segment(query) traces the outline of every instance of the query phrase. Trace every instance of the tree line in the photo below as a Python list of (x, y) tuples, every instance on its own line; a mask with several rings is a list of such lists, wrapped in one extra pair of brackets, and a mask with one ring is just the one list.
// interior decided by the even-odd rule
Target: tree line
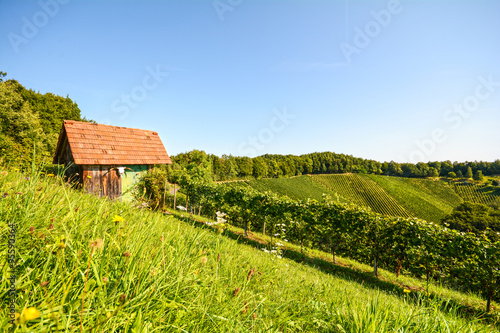
[(438, 161), (425, 163), (421, 162), (414, 164), (410, 163), (384, 162), (354, 157), (350, 155), (327, 152), (319, 152), (301, 155), (272, 155), (268, 154), (252, 158), (248, 157), (237, 157), (230, 155), (222, 155), (221, 157), (198, 150), (172, 156), (172, 160), (177, 166), (171, 166), (171, 170), (187, 167), (192, 162), (205, 164), (213, 181), (222, 181), (253, 178), (272, 178), (296, 176), (307, 174), (363, 173), (407, 177), (431, 177), (472, 178), (476, 175), (480, 180), (483, 175), (491, 175), (500, 174), (500, 159), (493, 162), (464, 162)]

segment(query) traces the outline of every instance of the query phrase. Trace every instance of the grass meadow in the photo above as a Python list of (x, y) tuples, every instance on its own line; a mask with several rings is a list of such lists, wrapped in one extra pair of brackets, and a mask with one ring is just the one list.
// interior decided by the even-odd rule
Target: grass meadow
[[(342, 274), (333, 274), (263, 250), (227, 236), (229, 230), (200, 227), (183, 215), (171, 215), (135, 208), (131, 204), (111, 201), (73, 190), (56, 175), (2, 168), (0, 172), (0, 216), (1, 256), (9, 260), (1, 260), (0, 330), (18, 332), (372, 332), (497, 332), (493, 322), (462, 314), (453, 305), (432, 301), (413, 289), (401, 294), (380, 289)], [(8, 237), (11, 230), (10, 224), (14, 224), (17, 230), (15, 247), (17, 300), (15, 306), (16, 317), (14, 325), (10, 324), (9, 309), (12, 299), (9, 294), (10, 280)]]

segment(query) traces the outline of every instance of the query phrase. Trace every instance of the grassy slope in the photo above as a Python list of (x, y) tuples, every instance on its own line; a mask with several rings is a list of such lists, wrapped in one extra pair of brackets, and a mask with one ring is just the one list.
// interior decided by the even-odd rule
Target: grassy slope
[[(428, 286), (425, 280), (403, 275), (398, 276), (394, 273), (383, 269), (379, 269), (379, 277), (378, 279), (373, 276), (373, 267), (347, 258), (336, 256), (336, 263), (333, 263), (331, 253), (327, 253), (316, 249), (305, 248), (304, 253), (301, 253), (301, 246), (281, 240), (284, 245), (282, 248), (285, 257), (311, 264), (315, 267), (337, 275), (347, 275), (351, 278), (363, 284), (366, 283), (382, 290), (390, 290), (403, 294), (405, 288), (415, 291), (427, 291), (431, 297), (435, 297), (462, 305), (468, 308), (467, 312), (474, 312), (481, 313), (484, 309), (486, 303), (484, 299), (477, 295), (469, 293), (466, 294), (431, 282)], [(253, 244), (269, 244), (271, 241), (271, 237), (257, 233), (250, 233), (249, 238), (256, 242)], [(244, 230), (234, 226), (226, 226), (226, 235), (243, 235)], [(493, 307), (498, 312), (499, 306), (495, 301)], [(203, 217), (196, 217), (197, 220), (203, 221)], [(205, 222), (209, 220), (205, 218)]]
[[(34, 174), (27, 179), (16, 171), (0, 174), (0, 191), (7, 194), (0, 201), (2, 256), (6, 255), (7, 221), (17, 224), (18, 291), (17, 312), (24, 307), (36, 307), (41, 313), (40, 318), (20, 324), (15, 331), (49, 332), (58, 329), (64, 332), (78, 332), (82, 324), (84, 332), (154, 332), (247, 332), (252, 329), (258, 332), (298, 331), (351, 332), (490, 332), (492, 328), (441, 311), (434, 305), (414, 305), (411, 293), (403, 297), (373, 289), (341, 276), (334, 276), (287, 259), (281, 259), (203, 228), (194, 227), (190, 222), (148, 211), (134, 209), (125, 203), (113, 202), (76, 192), (58, 184), (59, 180)], [(8, 324), (8, 267), (4, 262), (2, 267), (0, 330), (5, 331)], [(113, 222), (114, 215), (124, 217), (123, 221)]]

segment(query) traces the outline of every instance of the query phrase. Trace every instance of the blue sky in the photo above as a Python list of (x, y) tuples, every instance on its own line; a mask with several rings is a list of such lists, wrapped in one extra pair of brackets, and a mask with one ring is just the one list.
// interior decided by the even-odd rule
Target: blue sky
[(396, 1), (238, 0), (104, 1), (48, 0), (34, 1), (0, 0), (0, 68), (28, 88), (70, 97), (78, 104), (84, 116), (100, 123), (158, 131), (170, 155), (200, 148), (209, 153), (255, 156), (268, 153), (301, 154), (319, 151), (330, 151), (383, 161), (413, 162), (435, 160), (469, 161), (476, 160), (494, 161), (500, 156), (500, 1)]

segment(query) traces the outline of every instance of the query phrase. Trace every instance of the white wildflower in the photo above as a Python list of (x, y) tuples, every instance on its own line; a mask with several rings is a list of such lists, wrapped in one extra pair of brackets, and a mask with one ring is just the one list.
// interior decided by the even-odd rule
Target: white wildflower
[(227, 215), (227, 214), (223, 212), (217, 211), (216, 213), (217, 217), (221, 217), (221, 218)]
[(222, 217), (227, 216), (227, 214), (223, 212), (217, 211), (216, 214), (217, 218), (216, 216), (217, 223), (216, 221), (217, 225), (219, 223), (224, 223), (228, 221)]

